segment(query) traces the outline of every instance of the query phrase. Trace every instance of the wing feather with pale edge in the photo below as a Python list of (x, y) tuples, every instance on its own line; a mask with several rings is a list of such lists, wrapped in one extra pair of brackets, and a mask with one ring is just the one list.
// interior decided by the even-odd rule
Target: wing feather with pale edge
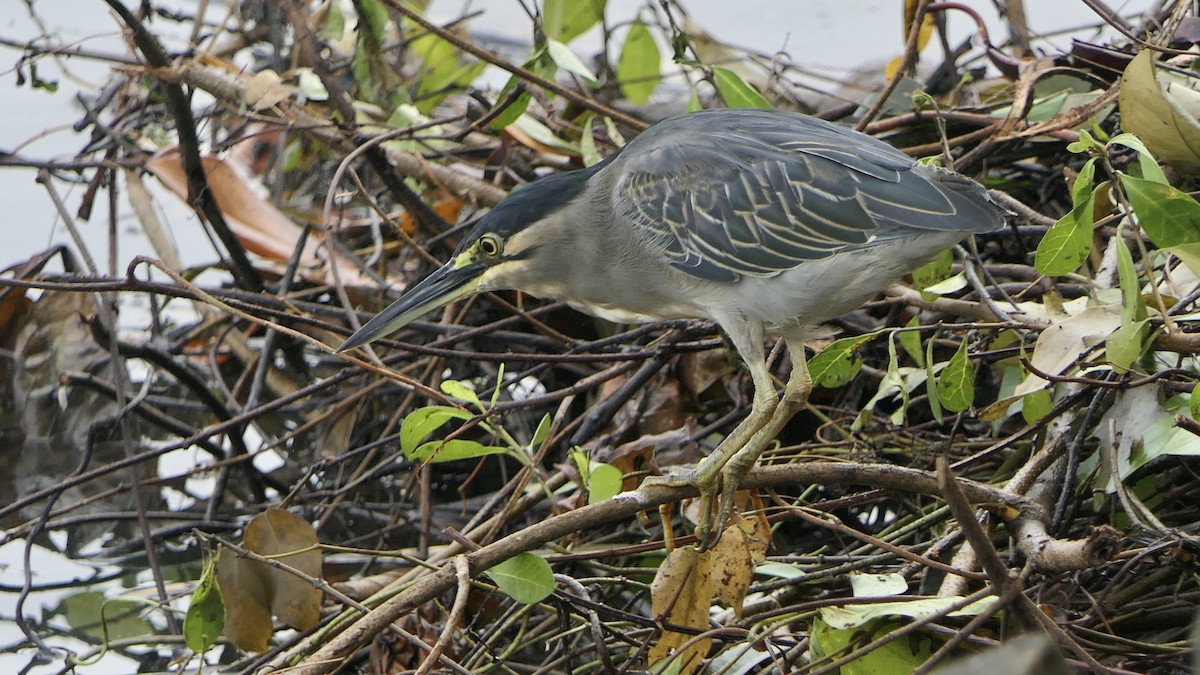
[[(625, 217), (670, 265), (703, 279), (732, 282), (744, 275), (767, 276), (841, 252), (933, 231), (989, 232), (1003, 226), (1005, 210), (991, 202), (980, 185), (958, 174), (920, 164), (879, 140), (808, 116), (777, 111), (727, 110), (681, 116), (659, 123), (651, 135), (634, 138), (605, 171), (615, 171), (613, 205), (619, 217)], [(721, 129), (710, 129), (707, 119), (723, 124)]]

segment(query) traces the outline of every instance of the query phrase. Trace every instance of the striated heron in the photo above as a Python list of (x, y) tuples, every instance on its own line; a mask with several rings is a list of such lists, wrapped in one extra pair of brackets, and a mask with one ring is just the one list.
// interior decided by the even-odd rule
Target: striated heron
[[(460, 244), (451, 260), (359, 329), (337, 351), (344, 351), (369, 343), (454, 300), (476, 292), (510, 289), (561, 300), (587, 313), (620, 323), (689, 318), (711, 319), (722, 328), (749, 368), (755, 389), (752, 411), (706, 459), (690, 470), (649, 479), (657, 484), (696, 486), (702, 498), (698, 535), (704, 543), (713, 531), (712, 500), (722, 493), (715, 523), (718, 534), (731, 513), (736, 486), (791, 417), (804, 405), (813, 386), (805, 362), (804, 341), (830, 333), (820, 325), (849, 311), (968, 234), (990, 232), (1003, 227), (1006, 211), (991, 201), (983, 187), (962, 175), (920, 163), (875, 138), (805, 115), (777, 110), (731, 109), (686, 114), (657, 123), (603, 161), (587, 169), (546, 177), (518, 190), (481, 218)], [(764, 337), (784, 338), (794, 364), (781, 396), (777, 395), (765, 360)]]

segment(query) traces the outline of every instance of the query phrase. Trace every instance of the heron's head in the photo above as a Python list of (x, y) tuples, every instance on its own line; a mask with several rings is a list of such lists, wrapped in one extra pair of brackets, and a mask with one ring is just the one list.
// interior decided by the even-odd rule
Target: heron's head
[(571, 223), (563, 211), (583, 193), (597, 166), (590, 169), (546, 177), (517, 190), (479, 220), (446, 264), (413, 287), (347, 339), (336, 351), (343, 352), (372, 342), (396, 331), (418, 318), (453, 301), (477, 292), (521, 287), (521, 280), (536, 278), (539, 269), (562, 269), (562, 261), (551, 261), (543, 258), (555, 255), (552, 248), (542, 245), (547, 239), (566, 236)]

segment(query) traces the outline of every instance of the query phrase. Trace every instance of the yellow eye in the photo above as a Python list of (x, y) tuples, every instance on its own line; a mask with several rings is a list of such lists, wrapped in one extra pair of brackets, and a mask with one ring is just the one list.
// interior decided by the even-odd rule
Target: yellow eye
[(478, 245), (480, 250), (485, 256), (492, 257), (499, 255), (501, 248), (501, 242), (495, 235), (487, 234), (480, 239)]

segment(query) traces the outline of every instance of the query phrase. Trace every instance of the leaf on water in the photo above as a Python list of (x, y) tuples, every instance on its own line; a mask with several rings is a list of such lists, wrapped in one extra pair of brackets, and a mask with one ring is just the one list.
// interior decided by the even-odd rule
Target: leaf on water
[[(709, 613), (714, 593), (712, 573), (712, 551), (701, 553), (691, 546), (674, 549), (661, 564), (651, 585), (652, 613), (664, 623), (703, 630), (708, 628)], [(648, 657), (651, 664), (655, 664), (670, 656), (691, 639), (691, 635), (668, 630), (664, 630), (658, 641), (650, 648)], [(708, 652), (712, 640), (704, 639), (695, 642), (675, 660), (681, 672), (692, 672)]]
[(647, 102), (659, 86), (661, 75), (661, 54), (652, 34), (645, 24), (639, 19), (632, 24), (627, 34), (620, 54), (615, 72), (622, 95), (635, 105), (641, 105)]
[(518, 602), (529, 605), (539, 603), (553, 592), (555, 585), (552, 569), (547, 561), (533, 553), (523, 552), (498, 564), (485, 572), (495, 582), (498, 588)]

